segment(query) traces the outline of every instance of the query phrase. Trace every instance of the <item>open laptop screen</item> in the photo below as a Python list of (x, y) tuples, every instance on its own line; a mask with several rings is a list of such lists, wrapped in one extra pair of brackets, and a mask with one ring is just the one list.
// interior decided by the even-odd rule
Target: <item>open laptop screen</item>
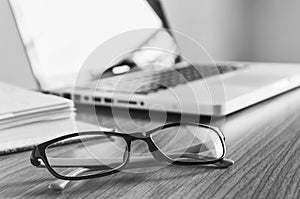
[[(48, 90), (60, 88), (71, 85), (76, 78), (76, 74), (80, 69), (87, 57), (101, 44), (114, 36), (124, 32), (142, 28), (161, 28), (161, 22), (159, 18), (145, 0), (48, 0), (10, 0), (10, 3), (31, 65), (36, 76), (44, 90)], [(131, 47), (138, 47), (151, 35), (144, 35), (144, 38), (137, 38), (133, 41), (129, 42)]]

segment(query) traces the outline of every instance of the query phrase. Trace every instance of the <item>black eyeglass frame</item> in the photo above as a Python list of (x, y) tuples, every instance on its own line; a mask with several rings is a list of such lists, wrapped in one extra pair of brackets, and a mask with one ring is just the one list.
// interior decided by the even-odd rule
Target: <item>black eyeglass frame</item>
[[(59, 179), (66, 180), (82, 180), (95, 178), (102, 177), (116, 173), (121, 171), (126, 165), (130, 159), (131, 143), (137, 140), (141, 140), (146, 142), (151, 153), (153, 157), (157, 160), (161, 161), (165, 161), (171, 164), (176, 165), (202, 165), (213, 164), (223, 160), (226, 153), (225, 141), (225, 137), (223, 133), (219, 129), (219, 128), (207, 125), (194, 123), (181, 123), (169, 123), (159, 127), (153, 129), (144, 133), (138, 132), (127, 134), (117, 132), (99, 131), (80, 132), (67, 135), (56, 138), (40, 144), (34, 147), (31, 154), (30, 161), (33, 166), (40, 167), (42, 163), (39, 161), (42, 160), (45, 166), (52, 175)], [(82, 135), (104, 135), (108, 137), (114, 136), (123, 138), (126, 142), (127, 145), (125, 153), (126, 153), (126, 158), (124, 162), (118, 167), (104, 173), (95, 174), (91, 175), (83, 176), (63, 176), (57, 173), (51, 166), (46, 155), (46, 149), (51, 145), (60, 141), (75, 137), (81, 136)], [(181, 126), (183, 125), (191, 125), (209, 129), (215, 132), (218, 136), (222, 144), (223, 150), (223, 154), (218, 159), (214, 160), (209, 160), (204, 162), (180, 161), (175, 161), (171, 159), (162, 151), (159, 148), (152, 139), (151, 134), (163, 129), (172, 127)]]

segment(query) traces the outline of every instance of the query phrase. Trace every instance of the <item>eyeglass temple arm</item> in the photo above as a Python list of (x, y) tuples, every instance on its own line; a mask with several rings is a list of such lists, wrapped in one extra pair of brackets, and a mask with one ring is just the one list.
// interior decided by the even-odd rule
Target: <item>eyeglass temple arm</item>
[[(94, 168), (98, 170), (105, 170), (119, 167), (122, 163), (119, 159), (113, 158), (97, 160), (98, 159), (78, 158), (48, 158), (48, 160), (51, 164), (51, 167), (75, 167)], [(186, 149), (186, 148), (179, 149), (172, 151), (172, 154), (167, 154), (173, 158), (189, 158), (196, 159), (205, 158), (208, 160), (213, 160), (214, 158), (206, 156), (205, 157), (195, 154), (201, 151), (205, 151), (206, 148), (201, 144), (197, 144), (190, 147)], [(152, 157), (154, 156), (144, 156), (140, 157), (135, 157), (131, 158), (130, 162), (130, 166), (135, 168), (141, 166), (151, 166), (159, 164), (167, 164), (162, 161), (157, 160)], [(44, 162), (40, 161), (37, 167), (45, 167)]]
[[(48, 158), (48, 162), (51, 163), (51, 167), (77, 167), (94, 168), (106, 170), (109, 168), (115, 168), (119, 166), (121, 162), (117, 159), (112, 158), (108, 159), (101, 159), (102, 161), (96, 159), (78, 158)], [(137, 157), (131, 158), (130, 163), (133, 164), (138, 164), (142, 162), (144, 164), (148, 163), (152, 165), (151, 163), (156, 162), (154, 163), (160, 162), (151, 156), (144, 156), (142, 157)], [(183, 148), (172, 151), (173, 154), (176, 155), (176, 151), (177, 153), (181, 152), (180, 154), (177, 154), (177, 158), (179, 156), (185, 155), (182, 152), (195, 153), (199, 152), (202, 145), (203, 144), (198, 144), (192, 146), (188, 148)], [(38, 167), (39, 168), (44, 168), (45, 164), (40, 160), (35, 160), (33, 163), (33, 155), (31, 159), (31, 160), (34, 166)], [(105, 165), (99, 165), (99, 163), (102, 163), (103, 161)], [(34, 148), (33, 153), (34, 154), (36, 150)]]
[[(105, 170), (119, 167), (122, 163), (123, 161), (117, 158), (101, 159), (101, 161), (96, 159), (78, 158), (48, 158), (49, 163), (50, 161), (51, 167), (70, 167), (77, 168), (75, 167), (83, 168), (87, 168), (101, 170)], [(153, 162), (153, 161), (157, 163), (158, 161), (151, 156), (145, 156), (141, 157), (135, 157), (131, 158), (130, 163), (131, 164), (135, 164), (139, 165), (142, 164), (147, 164)], [(40, 162), (39, 168), (42, 168), (46, 165), (42, 162)]]
[[(50, 159), (51, 165), (51, 167), (59, 168), (60, 167), (84, 168), (88, 168), (100, 170), (106, 170), (119, 167), (122, 163), (120, 160), (116, 159), (108, 159), (102, 160), (107, 165), (99, 165), (99, 163), (104, 164), (98, 160), (94, 159), (78, 159), (52, 158), (54, 159)], [(155, 159), (151, 156), (144, 156), (142, 157), (135, 157), (131, 158), (130, 163), (131, 167), (147, 166), (151, 166), (159, 164), (168, 164), (167, 162), (159, 161)], [(168, 156), (172, 156), (175, 158), (189, 158), (198, 159), (202, 157), (196, 156), (192, 154), (172, 154)], [(39, 168), (41, 168), (45, 167), (45, 163), (41, 162)], [(204, 158), (211, 159), (213, 158), (206, 157)]]
[[(53, 182), (49, 184), (48, 188), (54, 191), (58, 192), (62, 192), (65, 188), (71, 181), (69, 180), (64, 180), (58, 179)], [(223, 158), (225, 159), (213, 164), (216, 168), (226, 168), (232, 165), (234, 161)], [(83, 173), (93, 170), (92, 168), (79, 168), (69, 173), (68, 176), (74, 176), (72, 177), (78, 176)], [(151, 163), (152, 165), (145, 165), (145, 162), (143, 162), (143, 166), (152, 166), (153, 164), (155, 162), (151, 161)], [(137, 159), (135, 158), (133, 158), (133, 161)], [(132, 166), (129, 168), (133, 168)], [(137, 166), (136, 164), (135, 166)], [(157, 164), (157, 161), (156, 162)]]

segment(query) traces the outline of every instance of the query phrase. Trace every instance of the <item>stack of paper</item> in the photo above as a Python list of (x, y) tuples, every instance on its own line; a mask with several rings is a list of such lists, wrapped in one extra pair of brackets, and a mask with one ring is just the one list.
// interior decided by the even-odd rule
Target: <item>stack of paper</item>
[(4, 83), (0, 82), (0, 94), (1, 92), (0, 101), (0, 130), (1, 130), (39, 121), (46, 121), (74, 117), (74, 106), (72, 101), (70, 100), (55, 96), (43, 94), (41, 93), (27, 90), (14, 86)]
[(4, 83), (0, 82), (0, 155), (8, 153), (32, 148), (35, 145), (56, 137), (80, 131), (95, 130), (103, 130), (103, 128), (80, 122), (75, 122), (75, 116), (73, 102), (70, 100), (55, 96), (43, 94), (38, 92), (30, 91)]

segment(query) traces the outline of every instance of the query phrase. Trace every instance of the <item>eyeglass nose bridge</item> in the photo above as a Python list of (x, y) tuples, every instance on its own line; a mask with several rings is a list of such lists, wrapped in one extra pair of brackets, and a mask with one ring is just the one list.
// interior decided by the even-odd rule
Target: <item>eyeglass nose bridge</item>
[(163, 155), (159, 148), (157, 148), (149, 136), (146, 132), (137, 132), (129, 134), (130, 136), (130, 142), (132, 143), (139, 140), (146, 142), (146, 143), (148, 146), (149, 151), (151, 152), (154, 158), (160, 161), (173, 162), (168, 158), (164, 156), (166, 155)]
[(159, 150), (155, 145), (147, 133), (141, 132), (137, 132), (129, 134), (130, 136), (130, 142), (133, 143), (135, 141), (141, 140), (142, 141), (146, 142), (146, 143), (148, 146), (150, 152), (154, 152)]

